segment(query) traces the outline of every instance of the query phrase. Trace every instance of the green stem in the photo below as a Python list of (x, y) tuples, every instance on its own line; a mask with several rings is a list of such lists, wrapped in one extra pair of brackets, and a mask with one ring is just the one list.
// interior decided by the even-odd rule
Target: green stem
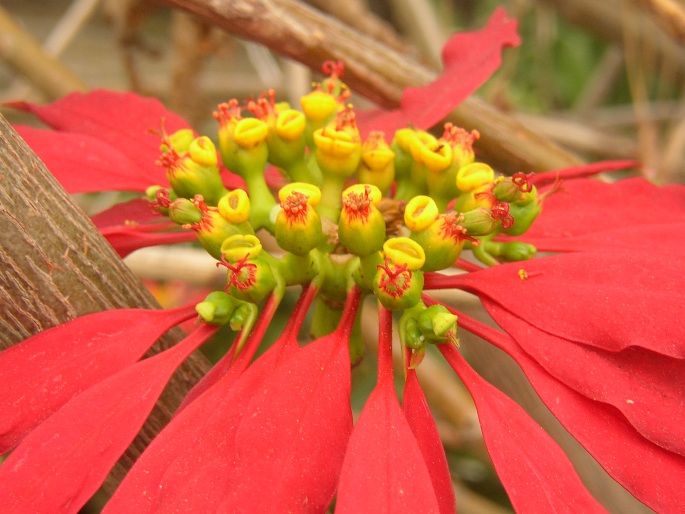
[(478, 260), (482, 262), (488, 266), (492, 267), (501, 264), (492, 255), (488, 253), (483, 244), (473, 247), (472, 251), (474, 255)]
[(340, 215), (342, 203), (342, 193), (347, 177), (339, 175), (328, 174), (323, 177), (323, 181), (321, 187), (321, 201), (316, 209), (321, 217), (325, 217), (337, 223)]
[(322, 182), (322, 175), (320, 170), (314, 159), (310, 159), (308, 162), (303, 158), (294, 161), (284, 169), (286, 172), (294, 182), (303, 182), (319, 186)]
[(268, 187), (265, 180), (263, 170), (258, 172), (246, 173), (244, 178), (249, 192), (250, 202), (250, 212), (249, 221), (255, 231), (265, 227), (273, 235), (275, 224), (271, 219), (271, 211), (277, 204), (275, 199)]

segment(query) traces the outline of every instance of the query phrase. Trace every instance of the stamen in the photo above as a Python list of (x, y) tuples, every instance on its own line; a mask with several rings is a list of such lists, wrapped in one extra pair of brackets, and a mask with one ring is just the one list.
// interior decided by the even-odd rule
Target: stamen
[(357, 193), (353, 191), (343, 196), (342, 203), (347, 215), (349, 215), (351, 219), (361, 219), (366, 220), (369, 215), (369, 207), (372, 203), (371, 192), (371, 188), (368, 184), (364, 184), (364, 193)]
[(237, 99), (232, 99), (227, 102), (222, 103), (218, 105), (217, 110), (213, 112), (213, 117), (223, 126), (230, 122), (232, 120), (238, 120), (242, 119), (241, 108)]
[(285, 213), (289, 223), (304, 223), (307, 218), (307, 202), (309, 196), (298, 191), (291, 191), (287, 198), (280, 205)]

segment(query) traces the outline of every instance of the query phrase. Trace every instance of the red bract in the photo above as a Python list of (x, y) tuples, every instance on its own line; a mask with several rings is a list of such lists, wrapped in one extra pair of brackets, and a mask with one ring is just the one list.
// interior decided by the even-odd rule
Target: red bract
[[(611, 405), (621, 412), (644, 437), (666, 449), (685, 456), (685, 411), (682, 407), (685, 396), (685, 368), (683, 360), (671, 358), (634, 346), (618, 352), (611, 352), (575, 343), (537, 329), (488, 299), (483, 299), (485, 307), (502, 328), (511, 335), (524, 350), (550, 374), (571, 388), (593, 400)], [(661, 422), (654, 423), (655, 418)]]
[(145, 247), (195, 241), (196, 237), (195, 232), (180, 230), (178, 225), (161, 218), (157, 213), (153, 212), (148, 201), (142, 199), (138, 199), (116, 205), (109, 209), (93, 216), (92, 220), (98, 229), (122, 258), (134, 251)]
[(397, 400), (392, 369), (392, 317), (390, 311), (379, 306), (379, 359), (378, 382), (367, 402), (353, 431), (340, 475), (336, 508), (336, 513), (382, 512), (403, 513), (414, 513), (419, 512), (436, 513), (440, 511), (430, 474), (416, 440)]
[[(554, 415), (562, 424), (602, 466), (609, 474), (641, 501), (658, 512), (678, 512), (685, 501), (685, 491), (682, 487), (682, 478), (685, 474), (685, 459), (678, 455), (653, 444), (639, 434), (617, 410), (578, 393), (549, 374), (507, 334), (486, 326), (459, 312), (460, 325), (464, 328), (491, 342), (512, 356), (521, 367), (540, 397)], [(426, 301), (429, 305), (435, 301)]]
[(226, 499), (220, 507), (219, 512), (237, 512), (246, 505), (258, 505), (267, 512), (285, 511), (292, 512), (310, 511), (321, 512), (327, 508), (334, 495), (343, 458), (352, 427), (352, 415), (350, 407), (350, 365), (348, 343), (350, 334), (360, 301), (360, 291), (352, 290), (338, 330), (327, 336), (311, 343), (279, 364), (277, 369), (265, 380), (246, 408), (235, 437), (235, 455), (230, 472), (231, 480)]
[[(267, 510), (278, 509), (288, 505), (297, 512), (305, 508), (320, 511), (329, 504), (335, 490), (338, 472), (351, 427), (351, 413), (349, 407), (349, 360), (347, 338), (359, 301), (359, 293), (354, 293), (346, 316), (341, 322), (341, 330), (298, 351), (295, 337), (316, 290), (310, 287), (298, 304), (293, 322), (272, 348), (238, 378), (240, 366), (231, 366), (218, 381), (185, 408), (155, 440), (138, 462), (106, 508), (106, 512), (142, 512), (171, 509), (189, 496), (193, 497), (193, 508), (201, 511), (234, 510), (233, 505), (260, 505)], [(242, 355), (238, 358), (245, 363), (250, 359)], [(260, 486), (261, 481), (270, 484), (268, 488)], [(197, 424), (198, 416), (205, 421)]]
[[(169, 311), (133, 309), (112, 310), (88, 315), (40, 333), (0, 353), (0, 381), (3, 385), (3, 393), (0, 397), (0, 455), (8, 452), (30, 431), (77, 394), (137, 361), (150, 346), (163, 334), (172, 327), (194, 316), (195, 312), (193, 307)], [(25, 387), (31, 383), (31, 390)]]
[(493, 462), (515, 508), (519, 512), (559, 512), (564, 511), (590, 513), (606, 511), (591, 497), (577, 476), (569, 460), (552, 439), (515, 403), (476, 374), (452, 346), (444, 344), (438, 347), (464, 383), (475, 401), (484, 438)]
[(426, 130), (441, 120), (488, 79), (501, 65), (501, 51), (504, 47), (520, 45), (520, 39), (517, 33), (517, 22), (509, 18), (505, 10), (499, 7), (494, 12), (485, 28), (476, 32), (457, 33), (450, 38), (443, 49), (442, 55), (444, 70), (438, 79), (423, 87), (409, 87), (404, 90), (400, 109), (389, 111), (380, 109), (364, 112), (357, 115), (357, 124), (363, 136), (372, 130), (381, 131), (391, 135), (397, 129), (410, 125), (418, 129)]
[(595, 253), (561, 254), (553, 257), (503, 265), (474, 273), (452, 276), (426, 275), (426, 289), (456, 287), (487, 297), (530, 325), (563, 339), (612, 351), (616, 351), (635, 346), (680, 359), (685, 358), (685, 326), (673, 321), (681, 318), (685, 299), (682, 281), (685, 271), (685, 262), (681, 255), (669, 256), (639, 253)]
[(682, 238), (677, 236), (685, 227), (685, 187), (677, 185), (659, 187), (641, 178), (631, 178), (611, 184), (592, 179), (570, 180), (563, 182), (561, 191), (545, 198), (543, 212), (524, 237), (516, 238), (535, 245), (541, 251), (570, 252), (601, 250), (623, 250), (644, 251), (656, 248), (665, 253), (683, 249)]
[(112, 190), (124, 190), (143, 191), (152, 184), (166, 184), (165, 171), (155, 164), (160, 152), (159, 136), (150, 131), (160, 129), (160, 120), (164, 120), (165, 130), (170, 133), (189, 126), (182, 118), (165, 108), (159, 100), (141, 97), (132, 93), (121, 93), (103, 90), (98, 90), (88, 93), (73, 93), (51, 104), (42, 106), (25, 102), (10, 103), (9, 106), (32, 113), (55, 130), (50, 132), (23, 127), (17, 127), (20, 135), (29, 137), (28, 142), (51, 171), (70, 193)]
[(408, 369), (403, 395), (402, 410), (415, 437), (431, 478), (441, 514), (449, 514), (454, 513), (456, 503), (453, 484), (441, 439), (414, 369)]
[(138, 432), (172, 374), (185, 358), (217, 330), (217, 326), (203, 325), (174, 348), (126, 368), (73, 398), (26, 437), (0, 468), (0, 510), (5, 513), (36, 513), (77, 512), (103, 482), (110, 470)]

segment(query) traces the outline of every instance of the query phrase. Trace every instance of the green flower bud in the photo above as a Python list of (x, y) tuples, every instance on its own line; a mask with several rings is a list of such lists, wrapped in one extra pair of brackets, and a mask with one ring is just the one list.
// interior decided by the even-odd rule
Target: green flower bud
[(203, 215), (202, 210), (192, 201), (185, 198), (179, 198), (171, 203), (168, 209), (168, 213), (171, 220), (180, 225), (188, 225), (189, 229), (191, 225), (198, 224), (202, 221)]
[(419, 327), (416, 319), (409, 316), (404, 322), (402, 334), (403, 336), (403, 343), (413, 350), (420, 350), (425, 348), (427, 343), (425, 337)]
[(196, 305), (196, 311), (204, 322), (219, 325), (225, 325), (229, 322), (238, 302), (236, 299), (221, 291), (215, 291), (206, 296), (204, 300)]
[(439, 343), (456, 336), (457, 326), (457, 316), (449, 312), (447, 308), (441, 305), (434, 305), (424, 310), (418, 317), (417, 324), (419, 329), (428, 342)]
[(258, 303), (276, 288), (276, 280), (272, 268), (262, 253), (262, 246), (258, 238), (252, 235), (235, 235), (225, 240), (221, 248), (222, 252), (222, 261), (217, 265), (224, 265), (228, 270), (226, 292), (232, 296), (241, 300), (252, 303)]
[(533, 257), (538, 250), (533, 245), (517, 241), (504, 242), (487, 241), (489, 242), (485, 242), (485, 249), (489, 254), (506, 262), (514, 262), (527, 260)]
[(527, 231), (540, 213), (542, 208), (536, 188), (534, 186), (531, 191), (523, 194), (521, 199), (510, 204), (509, 212), (514, 220), (514, 225), (502, 231), (508, 235), (517, 236), (522, 234)]
[(461, 225), (469, 236), (485, 236), (491, 234), (499, 228), (500, 224), (498, 220), (493, 218), (491, 210), (485, 207), (480, 207), (467, 212), (462, 213), (462, 218)]

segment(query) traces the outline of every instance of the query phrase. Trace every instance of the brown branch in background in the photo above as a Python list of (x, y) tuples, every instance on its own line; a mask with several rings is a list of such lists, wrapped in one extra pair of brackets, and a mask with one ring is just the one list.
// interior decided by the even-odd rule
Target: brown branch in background
[(685, 45), (685, 7), (674, 0), (637, 0), (637, 2), (652, 13), (654, 21), (665, 29), (672, 37), (676, 41), (682, 45)]
[(373, 13), (370, 9), (367, 0), (348, 0), (345, 2), (331, 2), (327, 0), (309, 0), (309, 4), (324, 12), (326, 12), (347, 25), (353, 26), (361, 33), (388, 46), (394, 50), (403, 53), (411, 52), (412, 50), (401, 38), (390, 24)]
[[(167, 4), (190, 12), (229, 31), (234, 35), (260, 43), (280, 54), (293, 58), (314, 69), (318, 69), (325, 60), (340, 60), (346, 63), (345, 81), (355, 90), (384, 107), (398, 107), (404, 87), (423, 85), (435, 79), (438, 72), (419, 63), (412, 57), (398, 52), (295, 0), (273, 0), (266, 2), (253, 2), (248, 0), (162, 0)], [(533, 132), (509, 116), (476, 97), (471, 97), (454, 111), (449, 120), (468, 129), (477, 129), (482, 135), (477, 147), (483, 157), (504, 171), (541, 170), (557, 168), (578, 164), (579, 159), (558, 147), (545, 138)]]
[(87, 85), (77, 76), (57, 59), (48, 55), (39, 42), (23, 30), (4, 9), (0, 6), (0, 58), (9, 64), (19, 73), (23, 75), (50, 99), (56, 99), (73, 91), (84, 91), (88, 89)]
[[(0, 318), (0, 349), (4, 349), (34, 334), (87, 313), (116, 308), (160, 308), (142, 284), (131, 272), (95, 227), (2, 116), (0, 116), (0, 231), (2, 238), (0, 249), (0, 304), (3, 314)], [(127, 469), (166, 423), (191, 386), (207, 372), (210, 363), (201, 355), (195, 352), (181, 367), (172, 379), (140, 434), (115, 467), (105, 485), (110, 490), (114, 489)], [(153, 347), (152, 354), (172, 346), (182, 337), (180, 331), (173, 331)]]

